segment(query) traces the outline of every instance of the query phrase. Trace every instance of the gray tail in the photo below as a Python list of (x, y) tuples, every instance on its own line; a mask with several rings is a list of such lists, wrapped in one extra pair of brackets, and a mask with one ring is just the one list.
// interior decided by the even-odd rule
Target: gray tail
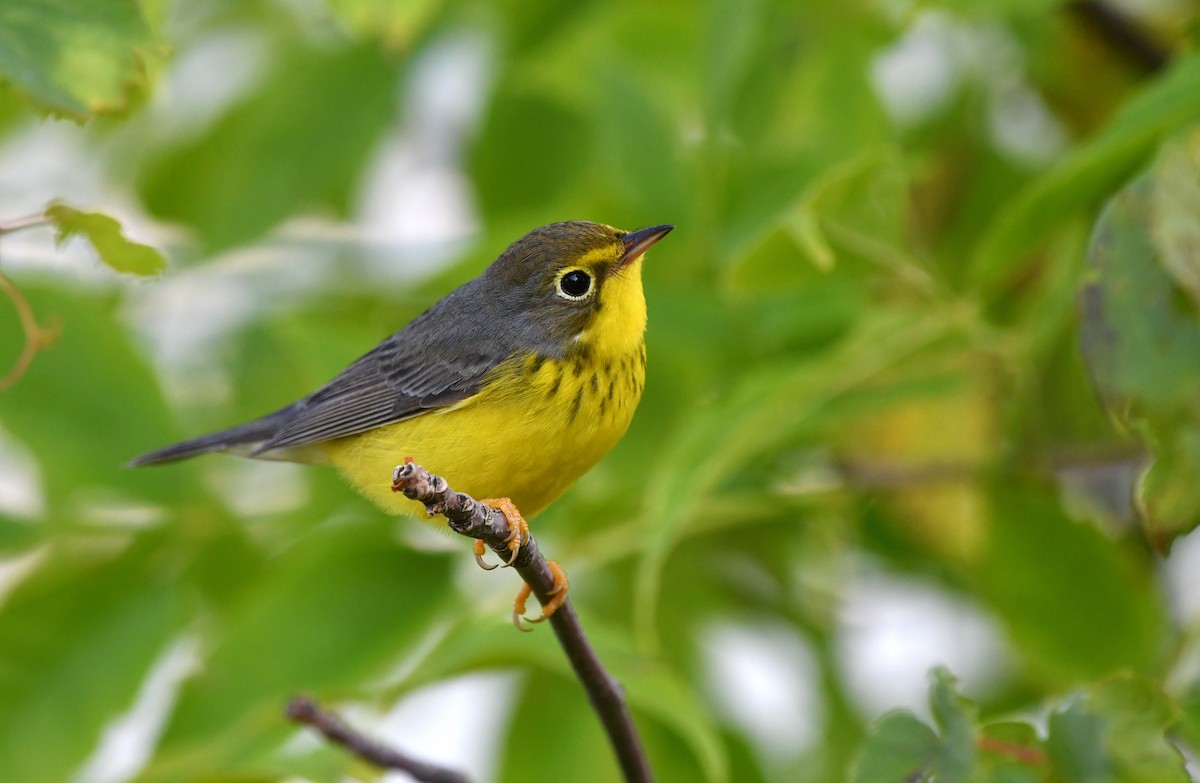
[(275, 435), (293, 413), (293, 405), (251, 422), (167, 446), (136, 457), (127, 464), (131, 467), (136, 467), (168, 463), (210, 452), (229, 451), (248, 453)]

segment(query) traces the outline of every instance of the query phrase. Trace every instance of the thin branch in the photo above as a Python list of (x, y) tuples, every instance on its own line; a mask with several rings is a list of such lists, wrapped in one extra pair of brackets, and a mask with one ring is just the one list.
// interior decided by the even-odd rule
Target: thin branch
[(305, 697), (295, 697), (287, 705), (287, 714), (293, 721), (312, 727), (332, 742), (341, 746), (356, 756), (380, 768), (403, 771), (421, 783), (469, 783), (469, 779), (462, 773), (412, 758), (362, 735), (350, 727), (333, 713), (321, 709), (312, 699)]
[(0, 236), (45, 225), (49, 225), (52, 221), (43, 214), (37, 214), (19, 218), (4, 222), (0, 222)]
[[(549, 618), (549, 622), (603, 725), (628, 783), (651, 783), (653, 779), (642, 745), (619, 683), (606, 671), (585, 635), (569, 599)], [(503, 514), (462, 493), (454, 492), (442, 477), (431, 474), (419, 465), (409, 462), (396, 468), (393, 478), (393, 490), (424, 504), (428, 513), (446, 516), (451, 529), (462, 535), (483, 541), (506, 562), (511, 553), (508, 546), (509, 526)], [(512, 565), (544, 607), (551, 599), (555, 584), (554, 576), (531, 534), (522, 545)]]
[(38, 351), (50, 346), (57, 340), (60, 331), (58, 327), (41, 327), (37, 322), (28, 301), (12, 280), (0, 271), (0, 289), (11, 301), (19, 319), (25, 338), (22, 350), (11, 368), (0, 380), (0, 393), (11, 387), (23, 377)]
[(1171, 53), (1142, 29), (1128, 14), (1101, 0), (1072, 0), (1066, 6), (1094, 30), (1098, 36), (1139, 66), (1149, 72), (1159, 72), (1169, 64)]

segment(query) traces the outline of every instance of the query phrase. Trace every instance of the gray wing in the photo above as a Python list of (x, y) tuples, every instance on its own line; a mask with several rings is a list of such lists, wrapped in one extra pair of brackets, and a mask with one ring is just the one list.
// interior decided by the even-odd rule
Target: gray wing
[(465, 400), (478, 391), (490, 365), (466, 364), (451, 362), (422, 363), (415, 357), (389, 356), (387, 351), (378, 351), (367, 355), (311, 397), (295, 405), (292, 417), (273, 436), (251, 452), (250, 456), (260, 456), (275, 450), (302, 446), (356, 434)]
[(343, 371), (329, 383), (303, 399), (258, 420), (155, 450), (134, 459), (132, 465), (160, 464), (215, 451), (228, 451), (248, 456), (292, 458), (304, 453), (305, 446), (359, 433), (461, 402), (479, 391), (491, 370), (519, 351), (548, 349), (532, 341), (518, 314), (481, 290), (478, 278), (457, 289)]
[[(440, 303), (355, 362), (333, 380), (293, 406), (285, 423), (268, 439), (252, 451), (249, 456), (262, 456), (271, 451), (292, 448), (357, 434), (465, 400), (480, 390), (489, 371), (507, 358), (515, 349), (502, 340), (482, 338), (477, 329), (465, 328), (447, 317)], [(488, 345), (486, 353), (479, 345)]]

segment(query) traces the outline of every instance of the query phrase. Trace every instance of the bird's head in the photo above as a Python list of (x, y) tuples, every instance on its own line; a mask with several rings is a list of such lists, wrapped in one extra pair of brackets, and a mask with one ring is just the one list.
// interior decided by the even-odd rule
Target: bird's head
[(641, 280), (642, 257), (646, 250), (674, 228), (668, 224), (631, 232), (588, 221), (567, 221), (537, 228), (512, 244), (489, 268), (484, 277), (499, 290), (507, 317), (516, 316), (534, 343), (553, 349), (549, 352), (561, 356), (574, 346), (586, 346), (602, 353), (617, 353), (639, 344), (645, 329), (646, 312)]

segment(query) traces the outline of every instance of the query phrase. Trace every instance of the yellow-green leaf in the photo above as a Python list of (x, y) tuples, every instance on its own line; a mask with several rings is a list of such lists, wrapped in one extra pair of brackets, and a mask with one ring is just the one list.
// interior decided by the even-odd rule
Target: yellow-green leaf
[(130, 99), (146, 88), (146, 67), (149, 61), (164, 56), (167, 47), (152, 28), (137, 0), (89, 0), (80, 3), (69, 0), (6, 0), (0, 4), (0, 81), (9, 81), (42, 110), (82, 120), (96, 114), (118, 112), (128, 107)]
[(85, 237), (96, 251), (101, 261), (116, 271), (144, 276), (154, 275), (166, 268), (166, 261), (158, 251), (149, 246), (131, 241), (124, 236), (120, 223), (112, 217), (97, 212), (84, 212), (61, 203), (56, 203), (47, 208), (45, 215), (56, 227), (58, 232), (56, 240), (59, 245), (78, 235)]

